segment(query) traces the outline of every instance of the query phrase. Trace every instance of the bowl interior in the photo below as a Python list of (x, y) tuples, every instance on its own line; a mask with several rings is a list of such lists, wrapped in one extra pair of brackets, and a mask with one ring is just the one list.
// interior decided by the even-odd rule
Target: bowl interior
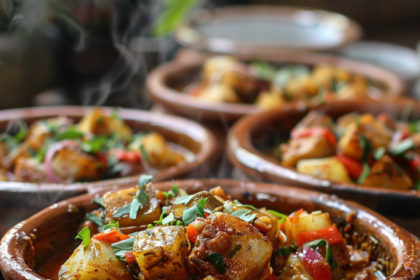
[[(161, 133), (172, 148), (186, 157), (187, 162), (166, 169), (158, 170), (154, 177), (156, 181), (175, 178), (190, 177), (200, 177), (207, 176), (212, 168), (215, 146), (215, 142), (211, 133), (200, 125), (185, 119), (136, 110), (122, 109), (117, 109), (119, 115), (131, 128), (135, 132), (148, 132), (152, 131)], [(130, 177), (78, 184), (65, 185), (47, 184), (38, 184), (14, 182), (0, 182), (0, 236), (4, 234), (8, 229), (17, 223), (54, 203), (79, 194), (89, 192), (95, 192), (103, 188), (108, 188), (113, 186), (136, 182), (138, 179), (138, 175)], [(92, 108), (84, 107), (51, 107), (39, 108), (9, 110), (0, 112), (0, 131), (5, 131), (10, 120), (21, 120), (29, 124), (41, 119), (59, 116), (66, 116), (78, 121)], [(105, 113), (110, 115), (114, 108), (101, 108)]]
[[(357, 215), (353, 222), (353, 231), (360, 233), (355, 237), (348, 238), (348, 242), (358, 248), (366, 246), (372, 250), (371, 259), (380, 261), (380, 267), (384, 274), (389, 275), (398, 274), (401, 278), (394, 279), (413, 279), (418, 270), (418, 266), (407, 267), (403, 265), (419, 250), (419, 241), (407, 232), (401, 229), (382, 217), (352, 202), (344, 202), (334, 197), (314, 192), (266, 184), (228, 180), (209, 179), (200, 181), (192, 180), (174, 182), (180, 187), (191, 193), (212, 188), (220, 185), (233, 197), (244, 203), (251, 204), (257, 207), (265, 207), (288, 214), (301, 208), (311, 211), (322, 210), (330, 213), (332, 220), (340, 227), (349, 215)], [(3, 238), (0, 249), (2, 253), (0, 264), (6, 279), (24, 279), (19, 276), (26, 273), (33, 275), (35, 279), (56, 279), (60, 265), (68, 258), (80, 241), (74, 241), (79, 226), (87, 212), (94, 210), (97, 206), (92, 201), (94, 195), (83, 195), (57, 204), (50, 207), (15, 227)], [(156, 189), (167, 190), (172, 186), (172, 182), (155, 183)], [(413, 261), (417, 266), (417, 261)]]
[[(364, 187), (349, 183), (337, 183), (298, 173), (295, 169), (282, 166), (277, 154), (279, 145), (289, 140), (291, 130), (312, 108), (293, 106), (289, 106), (279, 110), (274, 110), (249, 117), (240, 122), (231, 130), (229, 142), (229, 154), (235, 165), (243, 170), (252, 177), (271, 182), (294, 185), (339, 195), (341, 197), (359, 202), (381, 213), (389, 215), (401, 215), (418, 216), (420, 212), (417, 206), (420, 201), (420, 192), (415, 190), (401, 190), (385, 189), (377, 187)], [(391, 99), (378, 101), (369, 99), (336, 101), (323, 104), (312, 109), (324, 112), (335, 118), (351, 112), (368, 113), (375, 115), (385, 112), (398, 119), (405, 118), (415, 120), (420, 118), (420, 104), (408, 99)]]

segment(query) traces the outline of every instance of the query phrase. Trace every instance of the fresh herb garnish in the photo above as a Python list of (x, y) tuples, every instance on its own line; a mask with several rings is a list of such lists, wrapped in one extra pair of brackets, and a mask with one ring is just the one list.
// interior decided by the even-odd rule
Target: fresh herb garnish
[(136, 233), (130, 234), (131, 238), (117, 242), (111, 244), (115, 256), (119, 259), (123, 261), (126, 261), (125, 257), (125, 253), (131, 251), (133, 251), (134, 242), (135, 240), (135, 236), (137, 235), (137, 231)]
[(375, 160), (377, 160), (377, 161), (381, 159), (384, 155), (386, 153), (386, 149), (383, 147), (378, 148), (376, 151), (375, 151), (373, 155)]
[(120, 227), (119, 222), (115, 222), (114, 220), (111, 220), (109, 224), (104, 225), (103, 230), (103, 231), (107, 231), (105, 230), (115, 228), (119, 229)]
[(414, 143), (411, 137), (401, 141), (391, 148), (390, 153), (393, 155), (399, 155), (405, 152), (410, 149), (414, 148)]
[(235, 246), (232, 251), (227, 254), (229, 258), (231, 258), (243, 247), (241, 246), (243, 245), (239, 244)]
[(105, 136), (96, 136), (94, 138), (81, 143), (81, 148), (84, 152), (94, 154), (104, 149), (106, 145), (107, 139)]
[(88, 220), (89, 220), (93, 222), (99, 227), (105, 226), (104, 225), (103, 220), (97, 215), (93, 213), (90, 212), (86, 214), (85, 219)]
[(193, 195), (190, 195), (186, 196), (179, 197), (175, 200), (174, 204), (183, 204), (185, 205), (189, 203), (193, 197)]
[(293, 245), (285, 247), (279, 249), (278, 251), (278, 255), (281, 256), (288, 256), (292, 253), (296, 252), (296, 247)]
[(167, 217), (162, 220), (162, 225), (166, 225), (176, 220), (175, 219), (175, 218), (173, 213), (170, 213)]
[(130, 213), (131, 205), (132, 204), (128, 204), (126, 205), (121, 208), (116, 212), (113, 215), (114, 218), (118, 218), (126, 214), (129, 214)]
[(414, 187), (416, 190), (420, 190), (420, 180), (416, 182)]
[(358, 184), (362, 184), (366, 179), (369, 175), (370, 171), (370, 168), (368, 160), (369, 160), (369, 155), (373, 150), (373, 148), (371, 144), (362, 133), (359, 136), (359, 142), (362, 149), (362, 156), (361, 161), (362, 159), (363, 170), (361, 174), (358, 179)]
[(278, 218), (281, 218), (278, 221), (278, 223), (279, 225), (286, 221), (286, 220), (288, 216), (279, 212), (272, 210), (267, 210), (270, 214)]
[(262, 79), (260, 80), (272, 81), (272, 80), (276, 74), (277, 70), (276, 68), (266, 62), (267, 61), (259, 60), (261, 61), (256, 61), (250, 64), (250, 67), (253, 72), (257, 78)]
[(179, 187), (175, 185), (172, 185), (171, 190), (174, 194), (176, 196), (180, 195), (179, 194)]
[(225, 266), (223, 260), (223, 256), (219, 253), (214, 253), (209, 255), (203, 260), (210, 263), (214, 265), (217, 270), (222, 274), (226, 273), (225, 272)]
[(79, 139), (83, 137), (85, 135), (80, 131), (76, 130), (75, 127), (71, 126), (69, 126), (66, 131), (59, 133), (57, 132), (55, 135), (55, 139), (59, 141), (66, 139)]
[(258, 211), (258, 209), (252, 205), (246, 204), (245, 205), (241, 203), (237, 200), (235, 198), (234, 203), (237, 205), (235, 206), (239, 206), (249, 208), (253, 210)]
[(168, 207), (162, 207), (162, 212), (159, 220), (152, 222), (155, 224), (162, 224), (162, 222), (164, 218), (164, 217), (167, 213), (168, 209)]
[(140, 145), (140, 150), (143, 157), (146, 163), (149, 163), (148, 155), (147, 154), (143, 144)]
[(251, 213), (251, 210), (243, 209), (238, 209), (240, 210), (236, 210), (231, 213), (232, 216), (237, 217), (244, 221), (249, 222), (253, 221), (256, 217), (256, 214), (251, 215), (251, 216), (247, 214)]
[(87, 226), (81, 230), (78, 234), (75, 239), (80, 239), (84, 242), (83, 243), (85, 249), (89, 246), (90, 242), (90, 230)]
[(189, 224), (197, 218), (197, 216), (203, 217), (204, 219), (204, 207), (207, 200), (208, 199), (200, 199), (200, 201), (194, 206), (188, 209), (184, 210), (182, 219), (183, 219), (185, 225), (187, 225)]
[(104, 201), (102, 197), (95, 197), (93, 200), (93, 202), (105, 208), (105, 206)]

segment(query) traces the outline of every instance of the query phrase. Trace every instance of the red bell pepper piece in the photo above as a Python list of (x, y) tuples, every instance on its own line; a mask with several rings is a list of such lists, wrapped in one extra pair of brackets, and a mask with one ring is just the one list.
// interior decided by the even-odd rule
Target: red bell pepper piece
[(132, 251), (127, 251), (129, 252), (125, 252), (125, 258), (127, 262), (134, 262), (136, 261), (136, 257), (134, 255)]
[(114, 151), (113, 149), (113, 153), (117, 158), (118, 160), (122, 162), (130, 162), (135, 163), (140, 162), (140, 155), (139, 153), (135, 151), (121, 150), (115, 149)]
[(190, 241), (195, 243), (197, 239), (198, 235), (198, 232), (196, 228), (195, 228), (193, 224), (191, 224), (186, 227), (186, 231)]
[(337, 155), (336, 158), (343, 164), (350, 175), (353, 179), (358, 179), (360, 176), (363, 170), (363, 167), (361, 163), (349, 157), (341, 155)]
[(413, 159), (408, 160), (410, 167), (415, 171), (420, 172), (420, 155), (414, 152), (407, 152), (407, 154)]
[(296, 139), (297, 138), (303, 138), (315, 135), (325, 135), (325, 136), (331, 144), (336, 145), (337, 143), (335, 136), (329, 129), (321, 127), (316, 127), (312, 128), (295, 129), (291, 131), (291, 137)]
[(336, 227), (335, 225), (328, 227), (318, 230), (308, 232), (298, 233), (296, 237), (296, 239), (298, 247), (302, 246), (306, 243), (321, 239), (323, 239), (327, 241), (330, 245), (341, 243), (343, 239), (340, 233)]
[(297, 255), (301, 260), (308, 271), (313, 276), (315, 280), (331, 280), (332, 277), (331, 268), (329, 264), (322, 256), (317, 250), (310, 247), (300, 249), (297, 253)]
[(120, 233), (116, 228), (112, 228), (112, 230), (108, 232), (105, 233), (105, 232), (100, 233), (92, 237), (98, 240), (104, 241), (110, 243), (114, 243), (120, 241), (131, 238), (129, 237), (131, 236)]

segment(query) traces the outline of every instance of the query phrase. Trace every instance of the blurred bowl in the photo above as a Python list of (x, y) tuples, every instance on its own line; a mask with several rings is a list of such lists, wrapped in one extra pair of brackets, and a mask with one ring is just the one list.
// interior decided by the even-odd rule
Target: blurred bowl
[[(360, 242), (358, 246), (373, 246), (373, 260), (383, 259), (381, 269), (388, 279), (408, 280), (413, 279), (420, 273), (420, 261), (417, 257), (420, 253), (420, 243), (418, 239), (378, 214), (354, 202), (340, 200), (335, 197), (315, 192), (288, 187), (249, 182), (215, 179), (175, 181), (176, 185), (191, 193), (203, 190), (207, 190), (221, 185), (232, 198), (237, 199), (243, 203), (251, 204), (257, 207), (266, 207), (288, 214), (301, 208), (310, 211), (322, 210), (329, 213), (333, 221), (339, 221), (355, 214), (352, 224), (355, 231), (359, 233)], [(0, 245), (0, 267), (6, 280), (41, 279), (51, 278), (58, 273), (58, 269), (69, 257), (75, 244), (74, 238), (77, 234), (78, 227), (84, 219), (86, 213), (97, 208), (96, 204), (91, 200), (96, 196), (92, 194), (77, 197), (55, 204), (32, 217), (18, 224), (7, 233), (3, 238)], [(155, 183), (156, 190), (169, 190), (173, 182)], [(46, 266), (51, 265), (47, 275), (40, 275), (40, 258)], [(348, 243), (354, 244), (349, 238)]]
[[(280, 135), (289, 136), (292, 129), (312, 108), (301, 108), (291, 105), (285, 108), (272, 110), (244, 118), (237, 122), (229, 133), (227, 148), (229, 157), (233, 165), (252, 178), (268, 182), (291, 185), (338, 195), (343, 198), (356, 201), (385, 215), (402, 215), (406, 217), (419, 217), (420, 213), (420, 191), (414, 190), (398, 190), (361, 186), (350, 183), (338, 183), (299, 173), (294, 169), (285, 167), (266, 151), (273, 151), (275, 137)], [(410, 117), (414, 119), (420, 119), (420, 103), (410, 99), (387, 99), (381, 100), (360, 99), (354, 100), (334, 101), (322, 104), (316, 110), (325, 112), (334, 118), (353, 112), (377, 114), (385, 112), (398, 119), (405, 110), (412, 109)]]
[(410, 93), (415, 83), (420, 77), (420, 58), (416, 51), (407, 47), (398, 45), (380, 42), (361, 41), (347, 46), (342, 49), (340, 49), (339, 54), (357, 60), (373, 64), (386, 69), (400, 76), (404, 80), (408, 87), (408, 91)]
[(340, 14), (320, 10), (289, 6), (231, 6), (218, 9), (200, 11), (194, 14), (188, 22), (177, 30), (175, 37), (180, 44), (187, 47), (219, 53), (265, 55), (269, 53), (275, 53), (280, 50), (297, 51), (322, 51), (338, 49), (361, 38), (362, 30), (358, 23)]
[[(193, 62), (182, 63), (180, 58), (173, 62), (165, 64), (154, 69), (149, 76), (147, 82), (147, 86), (152, 99), (161, 105), (167, 110), (173, 113), (191, 118), (201, 122), (206, 121), (216, 122), (225, 124), (234, 122), (242, 116), (259, 112), (262, 110), (252, 104), (216, 103), (206, 102), (190, 96), (184, 92), (184, 89), (195, 83), (199, 80), (204, 62), (211, 56), (207, 55), (202, 55)], [(266, 55), (265, 59), (270, 63), (278, 65), (289, 63), (301, 64), (312, 66), (327, 64), (345, 69), (351, 72), (363, 75), (368, 78), (371, 86), (370, 94), (372, 98), (377, 98), (385, 96), (398, 96), (403, 94), (405, 90), (405, 85), (401, 78), (393, 73), (378, 67), (364, 63), (332, 55), (304, 53), (294, 53), (278, 52), (274, 55)], [(248, 62), (261, 58), (257, 56), (248, 56), (243, 55), (235, 57), (242, 61)]]
[[(172, 116), (167, 116), (138, 110), (118, 109), (118, 114), (135, 132), (142, 131), (153, 131), (161, 133), (169, 143), (185, 149), (193, 157), (189, 161), (166, 169), (159, 170), (154, 177), (155, 181), (167, 180), (175, 178), (200, 177), (208, 176), (213, 164), (216, 147), (216, 142), (212, 133), (207, 129), (192, 121)], [(83, 193), (93, 193), (103, 189), (109, 188), (123, 184), (137, 182), (138, 175), (129, 177), (88, 183), (76, 183), (68, 185), (56, 184), (41, 184), (14, 182), (0, 182), (0, 237), (4, 234), (11, 226), (50, 205), (61, 200)], [(66, 106), (68, 107), (39, 107), (20, 109), (0, 111), (0, 131), (5, 131), (10, 120), (19, 119), (29, 124), (40, 119), (60, 116), (66, 116), (75, 120), (80, 120), (92, 108), (86, 107)], [(102, 107), (101, 110), (110, 115), (114, 109)]]

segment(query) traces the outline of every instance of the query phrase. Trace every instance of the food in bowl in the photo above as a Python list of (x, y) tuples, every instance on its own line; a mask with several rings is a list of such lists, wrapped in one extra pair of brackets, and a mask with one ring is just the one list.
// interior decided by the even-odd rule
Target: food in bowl
[(290, 134), (291, 138), (287, 142), (280, 145), (276, 150), (277, 155), (284, 166), (295, 168), (298, 172), (320, 178), (343, 183), (355, 183), (360, 185), (404, 190), (413, 189), (418, 189), (420, 177), (420, 155), (418, 151), (420, 144), (420, 135), (417, 122), (411, 122), (398, 121), (386, 113), (382, 113), (376, 116), (369, 114), (350, 113), (340, 117), (335, 121), (327, 114), (317, 111), (311, 111), (293, 128)]
[(190, 95), (205, 101), (220, 103), (243, 103), (254, 104), (263, 109), (267, 109), (280, 106), (288, 102), (312, 99), (328, 100), (335, 99), (344, 99), (369, 96), (369, 84), (364, 76), (330, 65), (317, 65), (312, 68), (302, 64), (291, 64), (278, 67), (263, 61), (255, 61), (247, 64), (229, 56), (218, 56), (207, 59), (204, 63), (202, 77), (198, 84), (194, 84), (186, 89)]
[(161, 169), (176, 165), (186, 160), (183, 155), (171, 149), (162, 135), (155, 132), (134, 134), (131, 129), (115, 112), (110, 116), (105, 115), (100, 109), (94, 109), (87, 114), (76, 124), (73, 119), (63, 116), (36, 121), (29, 126), (22, 122), (10, 121), (8, 130), (0, 136), (0, 180), (37, 183), (67, 183), (96, 181), (152, 172), (156, 169)]
[[(258, 209), (251, 205), (244, 205), (228, 196), (221, 187), (189, 195), (174, 184), (168, 193), (155, 190), (151, 182), (152, 176), (143, 175), (140, 179), (137, 187), (106, 194), (101, 198), (95, 198), (98, 209), (88, 213), (79, 233), (75, 238), (83, 240), (67, 261), (59, 268), (58, 279), (245, 279), (377, 279), (375, 275), (382, 274), (376, 268), (377, 263), (372, 261), (373, 248), (356, 249), (345, 240), (359, 239), (351, 226), (353, 215), (341, 220), (339, 225), (333, 223), (328, 213), (317, 211), (310, 213), (302, 209), (287, 215), (264, 208)], [(40, 270), (55, 270), (47, 261), (45, 267)]]

